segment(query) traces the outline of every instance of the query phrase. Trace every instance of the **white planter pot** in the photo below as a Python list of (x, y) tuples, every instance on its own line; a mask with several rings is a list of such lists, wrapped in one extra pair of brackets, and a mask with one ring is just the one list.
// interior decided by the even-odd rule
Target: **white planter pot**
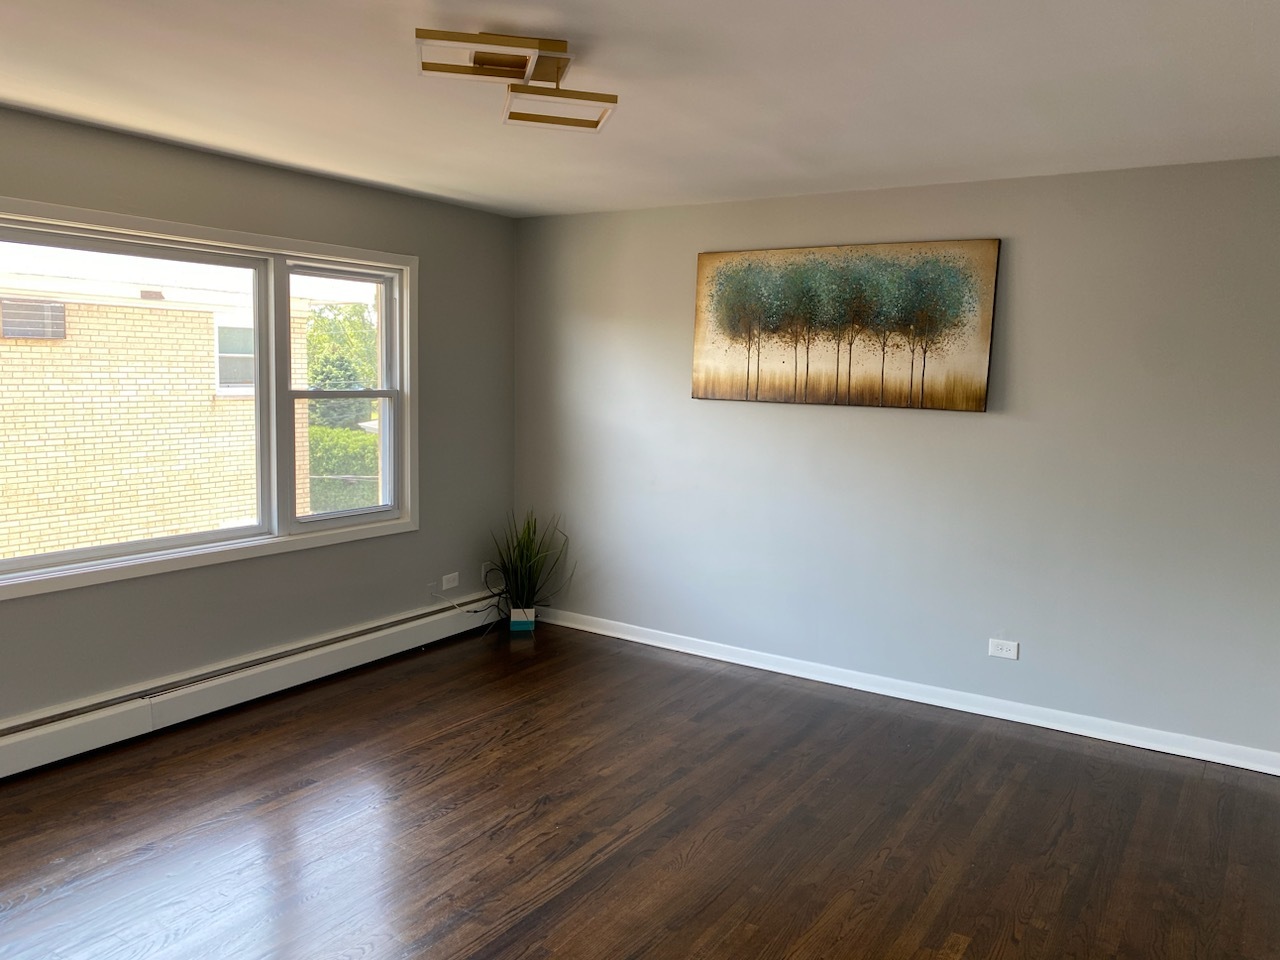
[(535, 608), (512, 608), (510, 612), (510, 619), (509, 628), (511, 632), (528, 632), (533, 630), (536, 613)]

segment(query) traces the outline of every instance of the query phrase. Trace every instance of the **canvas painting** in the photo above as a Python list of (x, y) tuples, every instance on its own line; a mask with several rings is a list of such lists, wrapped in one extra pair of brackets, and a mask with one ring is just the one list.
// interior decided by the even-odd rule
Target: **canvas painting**
[(875, 244), (700, 254), (698, 262), (693, 378), (694, 398), (977, 411), (985, 412), (999, 239)]

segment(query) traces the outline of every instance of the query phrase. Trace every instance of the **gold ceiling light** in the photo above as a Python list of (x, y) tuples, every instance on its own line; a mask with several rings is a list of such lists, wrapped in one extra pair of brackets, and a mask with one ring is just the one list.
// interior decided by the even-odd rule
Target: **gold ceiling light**
[(429, 75), (487, 81), (506, 82), (508, 86), (504, 117), (505, 123), (594, 132), (598, 131), (616, 108), (618, 97), (612, 94), (563, 89), (561, 85), (572, 58), (565, 40), (486, 33), (466, 33), (418, 28), (416, 32), (422, 73)]

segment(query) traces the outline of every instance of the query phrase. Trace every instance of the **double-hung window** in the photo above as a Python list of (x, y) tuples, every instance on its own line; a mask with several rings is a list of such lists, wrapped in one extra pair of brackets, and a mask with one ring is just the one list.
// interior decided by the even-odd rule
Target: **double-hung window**
[(0, 597), (415, 529), (412, 296), (417, 261), (411, 257), (223, 232), (6, 201), (0, 205), (0, 299), (5, 327), (0, 342)]

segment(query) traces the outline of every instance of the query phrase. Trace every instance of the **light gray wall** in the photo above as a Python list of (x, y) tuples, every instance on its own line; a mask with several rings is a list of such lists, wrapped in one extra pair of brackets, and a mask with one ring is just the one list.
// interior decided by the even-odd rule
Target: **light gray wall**
[(420, 405), (422, 476), (421, 529), (417, 532), (0, 602), (0, 719), (428, 605), (425, 583), (455, 569), (461, 574), (459, 596), (479, 588), (479, 565), (489, 552), (488, 531), (500, 525), (512, 499), (512, 311), (514, 228), (511, 220), (445, 204), (212, 155), (0, 108), (0, 195), (251, 232), (416, 255), (420, 258)]
[[(577, 580), (556, 605), (583, 614), (842, 667), (1266, 749), (1280, 747), (1280, 182), (1280, 159), (522, 221), (518, 229), (516, 505), (563, 512), (579, 565)], [(700, 251), (967, 237), (1002, 237), (989, 413), (975, 414), (690, 400), (695, 264)], [(1021, 641), (1023, 658), (1015, 663), (985, 656), (991, 635)]]

